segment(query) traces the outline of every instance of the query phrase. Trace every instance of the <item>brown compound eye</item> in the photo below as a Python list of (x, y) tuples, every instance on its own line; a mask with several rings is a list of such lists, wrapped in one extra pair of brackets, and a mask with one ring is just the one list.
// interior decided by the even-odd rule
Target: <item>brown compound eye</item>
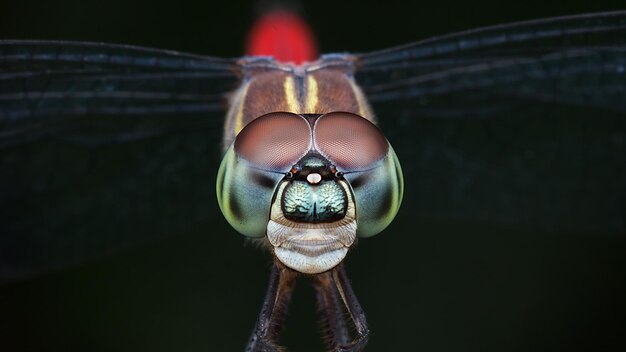
[(333, 112), (321, 116), (316, 122), (314, 128), (314, 136), (315, 146), (318, 151), (336, 165), (341, 171), (356, 171), (366, 169), (387, 154), (389, 147), (387, 140), (378, 128), (368, 120), (358, 115), (346, 112)]
[(234, 149), (236, 154), (262, 169), (282, 172), (287, 171), (310, 150), (312, 145), (311, 130), (309, 123), (302, 117), (293, 113), (281, 112), (276, 112), (259, 117), (248, 124), (237, 136), (235, 140)]

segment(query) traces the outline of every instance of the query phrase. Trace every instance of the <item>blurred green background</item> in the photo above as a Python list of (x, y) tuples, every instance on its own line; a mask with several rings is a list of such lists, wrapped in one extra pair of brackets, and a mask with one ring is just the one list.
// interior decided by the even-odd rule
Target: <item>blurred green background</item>
[[(523, 230), (513, 231), (477, 225), (415, 221), (413, 214), (401, 210), (397, 220), (381, 235), (361, 242), (346, 260), (355, 291), (367, 313), (372, 332), (368, 351), (626, 351), (625, 239), (597, 236), (571, 236)], [(180, 234), (66, 270), (0, 286), (0, 351), (241, 351), (245, 346), (264, 297), (271, 256), (247, 244), (220, 216), (214, 226)], [(229, 57), (241, 55), (245, 36), (258, 11), (257, 2), (233, 1), (106, 1), (74, 0), (42, 1), (24, 0), (0, 2), (0, 38), (60, 39), (117, 42)], [(621, 4), (589, 1), (548, 3), (544, 1), (504, 2), (467, 1), (456, 4), (441, 1), (415, 2), (311, 1), (300, 6), (318, 37), (322, 52), (373, 50), (464, 29), (540, 17), (617, 9)], [(321, 351), (312, 290), (304, 279), (298, 283), (283, 342), (295, 351)]]

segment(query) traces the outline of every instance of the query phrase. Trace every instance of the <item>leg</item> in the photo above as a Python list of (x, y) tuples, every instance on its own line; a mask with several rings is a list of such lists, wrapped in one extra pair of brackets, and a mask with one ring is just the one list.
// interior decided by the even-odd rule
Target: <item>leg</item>
[(336, 346), (343, 346), (347, 345), (352, 341), (351, 337), (350, 330), (346, 323), (346, 309), (344, 306), (338, 290), (331, 273), (326, 272), (313, 277), (313, 285), (315, 289), (318, 306), (322, 314), (322, 321), (325, 332), (325, 339), (328, 346), (332, 348)]
[[(343, 264), (341, 264), (330, 272), (317, 275), (314, 279), (314, 284), (316, 291), (318, 303), (325, 316), (325, 322), (327, 322), (330, 333), (330, 340), (333, 352), (357, 352), (363, 350), (368, 341), (369, 331), (364, 312), (359, 303), (351, 287)], [(348, 313), (356, 330), (356, 336), (354, 340), (350, 336), (350, 331), (346, 323), (346, 318), (344, 314), (344, 309)]]
[(275, 340), (280, 331), (282, 321), (290, 300), (297, 274), (293, 271), (274, 263), (270, 276), (270, 280), (264, 302), (260, 313), (257, 320), (256, 325), (245, 350), (247, 352), (277, 352), (283, 349), (277, 346)]
[(334, 351), (339, 352), (353, 352), (362, 351), (368, 342), (369, 336), (369, 330), (365, 315), (365, 314), (352, 289), (343, 264), (341, 264), (331, 271), (335, 284), (356, 328), (357, 335), (355, 340), (350, 345), (344, 346), (337, 346)]

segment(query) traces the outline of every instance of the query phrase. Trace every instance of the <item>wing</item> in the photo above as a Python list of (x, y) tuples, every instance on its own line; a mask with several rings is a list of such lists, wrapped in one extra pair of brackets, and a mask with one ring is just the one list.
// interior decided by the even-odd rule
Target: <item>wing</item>
[(624, 234), (626, 229), (626, 99), (626, 11), (540, 20), (492, 27), (439, 37), (403, 46), (357, 56), (358, 67), (355, 77), (370, 99), (381, 125), (396, 149), (405, 173), (406, 187), (403, 211), (429, 218), (475, 221), (501, 225), (523, 226), (544, 231)]
[(0, 210), (0, 280), (53, 269), (118, 250), (152, 238), (185, 232), (189, 228), (205, 224), (218, 215), (213, 194), (213, 181), (218, 161), (226, 94), (237, 86), (239, 70), (236, 61), (128, 46), (72, 42), (0, 41)]

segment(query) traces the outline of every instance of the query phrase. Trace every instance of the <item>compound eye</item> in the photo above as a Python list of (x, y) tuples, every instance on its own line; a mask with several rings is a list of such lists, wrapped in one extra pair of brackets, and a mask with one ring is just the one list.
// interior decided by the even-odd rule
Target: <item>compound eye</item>
[(316, 149), (343, 171), (357, 171), (366, 169), (377, 161), (385, 157), (389, 149), (388, 141), (377, 127), (366, 119), (358, 115), (346, 112), (333, 112), (321, 116), (316, 122), (314, 128), (314, 137)]
[(248, 124), (237, 136), (235, 140), (234, 149), (236, 154), (264, 170), (279, 171), (287, 171), (310, 150), (312, 145), (311, 131), (309, 123), (301, 116), (285, 112), (276, 112), (259, 117)]

